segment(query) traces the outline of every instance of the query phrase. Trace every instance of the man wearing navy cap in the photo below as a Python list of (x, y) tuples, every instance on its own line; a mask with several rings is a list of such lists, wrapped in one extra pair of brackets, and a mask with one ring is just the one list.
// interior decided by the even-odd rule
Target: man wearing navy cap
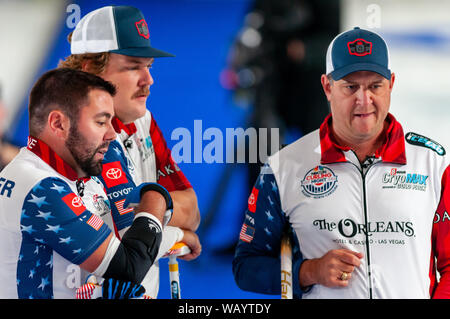
[[(294, 142), (270, 158), (253, 188), (233, 263), (234, 276), (241, 289), (271, 294), (280, 294), (280, 242), (286, 227), (293, 230), (293, 254), (292, 281), (294, 297), (313, 298), (450, 298), (450, 289), (447, 284), (450, 255), (449, 230), (450, 180), (450, 161), (443, 147), (435, 141), (401, 125), (389, 111), (391, 95), (396, 75), (390, 71), (388, 47), (382, 37), (371, 31), (355, 28), (337, 36), (330, 44), (326, 56), (326, 74), (322, 75), (321, 82), (331, 110), (319, 129)], [(436, 271), (440, 272), (440, 281), (436, 279)]]
[(113, 224), (119, 238), (133, 222), (133, 208), (124, 206), (127, 194), (143, 183), (156, 182), (168, 190), (173, 200), (173, 214), (169, 226), (165, 228), (159, 254), (142, 283), (146, 290), (146, 295), (152, 298), (157, 298), (159, 286), (159, 270), (157, 261), (176, 241), (184, 241), (191, 249), (191, 253), (181, 258), (190, 259), (196, 258), (200, 254), (201, 246), (195, 231), (199, 227), (200, 217), (196, 194), (188, 180), (172, 158), (171, 153), (153, 115), (147, 108), (147, 98), (150, 93), (150, 88), (154, 81), (149, 71), (155, 58), (175, 56), (151, 46), (148, 23), (139, 9), (129, 6), (106, 6), (91, 12), (82, 18), (69, 38), (71, 43), (71, 55), (61, 62), (60, 66), (93, 73), (114, 84), (118, 90), (114, 98), (114, 107), (115, 117), (111, 120), (118, 137), (110, 145), (103, 162), (103, 172), (98, 176), (103, 183), (111, 204)]

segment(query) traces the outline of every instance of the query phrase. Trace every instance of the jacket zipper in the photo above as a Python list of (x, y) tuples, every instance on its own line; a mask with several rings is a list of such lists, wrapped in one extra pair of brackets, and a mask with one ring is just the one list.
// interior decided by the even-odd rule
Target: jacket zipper
[[(361, 168), (349, 160), (348, 162), (355, 166), (361, 175), (362, 179), (363, 195), (363, 204), (364, 220), (365, 230), (366, 248), (368, 277), (369, 285), (369, 299), (373, 299), (372, 279), (370, 254), (369, 239), (368, 214), (367, 216), (366, 186), (365, 179), (369, 169), (378, 162), (375, 162), (369, 165), (364, 173), (362, 166), (364, 164), (360, 164)], [(357, 159), (356, 152), (352, 151), (356, 157)]]
[(367, 265), (368, 269), (369, 289), (369, 299), (373, 299), (372, 289), (371, 266), (370, 254), (369, 241), (369, 236), (368, 229), (369, 231), (368, 222), (367, 210), (366, 195), (366, 189), (365, 178), (368, 171), (370, 167), (366, 170), (366, 174), (364, 174), (362, 170), (360, 172), (362, 177), (363, 189), (363, 198), (364, 220), (365, 226), (366, 232), (365, 230), (366, 243)]

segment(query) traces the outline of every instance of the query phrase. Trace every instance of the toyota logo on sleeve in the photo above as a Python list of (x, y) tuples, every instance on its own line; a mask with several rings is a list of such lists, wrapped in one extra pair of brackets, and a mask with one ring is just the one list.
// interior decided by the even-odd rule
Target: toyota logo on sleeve
[(111, 168), (106, 172), (106, 176), (110, 179), (114, 179), (114, 180), (118, 179), (122, 176), (122, 172), (121, 169), (117, 168)]
[(73, 207), (78, 208), (84, 205), (83, 204), (83, 203), (81, 198), (77, 196), (75, 198), (74, 196), (71, 203)]
[(108, 163), (103, 164), (102, 177), (104, 180), (107, 188), (111, 188), (116, 186), (122, 184), (128, 183), (128, 180), (124, 170), (123, 169), (121, 164), (119, 160), (114, 162)]
[(86, 209), (83, 202), (81, 198), (74, 193), (70, 193), (63, 197), (62, 196), (62, 201), (66, 204), (75, 215), (78, 216), (83, 213)]

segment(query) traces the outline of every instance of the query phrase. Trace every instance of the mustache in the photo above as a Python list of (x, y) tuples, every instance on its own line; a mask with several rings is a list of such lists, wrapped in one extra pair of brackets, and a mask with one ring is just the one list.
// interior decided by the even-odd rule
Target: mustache
[(96, 148), (94, 153), (93, 156), (101, 149), (107, 148), (106, 149), (109, 147), (110, 143), (109, 141), (106, 142), (102, 143), (101, 145)]
[(143, 95), (148, 96), (150, 94), (150, 90), (149, 87), (145, 86), (146, 87), (143, 87), (133, 94), (132, 98), (135, 98)]

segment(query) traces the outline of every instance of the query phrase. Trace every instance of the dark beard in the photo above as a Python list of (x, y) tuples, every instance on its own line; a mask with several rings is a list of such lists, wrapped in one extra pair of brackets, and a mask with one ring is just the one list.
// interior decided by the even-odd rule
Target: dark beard
[(102, 161), (94, 161), (94, 157), (97, 153), (99, 149), (104, 148), (109, 145), (109, 142), (105, 142), (95, 149), (91, 147), (87, 149), (86, 148), (89, 144), (88, 140), (82, 136), (76, 127), (76, 124), (70, 128), (70, 133), (68, 138), (65, 143), (65, 145), (72, 155), (79, 167), (89, 176), (96, 176), (102, 173)]

